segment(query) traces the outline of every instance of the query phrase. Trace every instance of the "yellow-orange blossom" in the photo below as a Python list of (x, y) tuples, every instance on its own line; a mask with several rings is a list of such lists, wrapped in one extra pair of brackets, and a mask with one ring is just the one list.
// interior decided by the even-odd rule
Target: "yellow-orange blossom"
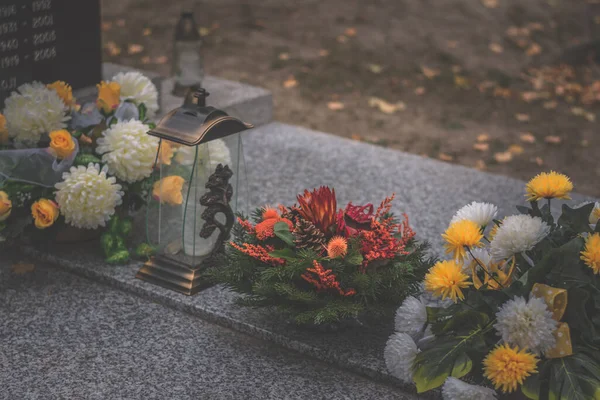
[(469, 281), (469, 276), (462, 272), (462, 266), (453, 260), (438, 261), (433, 267), (431, 267), (425, 277), (425, 289), (438, 297), (448, 298), (452, 299), (455, 303), (460, 299), (464, 299), (463, 289), (473, 284)]
[(484, 374), (494, 385), (496, 389), (500, 389), (506, 393), (510, 393), (516, 390), (518, 386), (524, 382), (525, 378), (537, 372), (537, 364), (538, 360), (536, 356), (524, 350), (520, 350), (518, 346), (512, 347), (507, 344), (503, 344), (498, 346), (487, 355), (483, 362), (484, 368)]
[(546, 173), (540, 173), (529, 181), (526, 186), (526, 196), (528, 201), (538, 200), (544, 198), (548, 199), (552, 198), (565, 199), (570, 199), (569, 195), (573, 188), (573, 185), (567, 176), (553, 171)]
[(450, 225), (449, 227), (442, 236), (446, 242), (446, 253), (451, 254), (454, 259), (459, 261), (463, 261), (468, 253), (465, 247), (471, 248), (474, 247), (481, 247), (482, 245), (481, 241), (483, 237), (480, 226), (471, 220), (460, 220)]

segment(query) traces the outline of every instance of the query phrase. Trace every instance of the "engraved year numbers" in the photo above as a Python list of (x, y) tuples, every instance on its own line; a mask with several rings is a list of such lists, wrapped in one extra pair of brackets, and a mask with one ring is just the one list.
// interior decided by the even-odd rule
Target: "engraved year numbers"
[(39, 28), (51, 26), (54, 24), (53, 17), (53, 15), (41, 15), (43, 16), (38, 16), (33, 18), (32, 23), (32, 28)]
[(17, 50), (19, 46), (19, 42), (18, 39), (13, 38), (13, 39), (0, 40), (0, 51), (8, 51)]
[(9, 5), (5, 6), (1, 6), (0, 9), (0, 18), (5, 18), (9, 17), (14, 16), (17, 14), (17, 9), (16, 5)]
[(17, 78), (15, 77), (11, 77), (7, 79), (1, 79), (0, 82), (0, 90), (5, 91), (9, 91), (13, 90), (17, 88)]
[(33, 45), (37, 46), (43, 44), (53, 42), (57, 39), (56, 35), (56, 31), (52, 30), (50, 31), (46, 31), (41, 33), (37, 33), (33, 34)]
[(33, 54), (34, 62), (38, 62), (55, 58), (57, 57), (57, 54), (56, 47), (48, 47), (50, 48), (45, 48), (38, 50), (34, 50)]
[(0, 23), (0, 35), (8, 34), (10, 33), (14, 33), (18, 31), (18, 26), (17, 22), (6, 22), (4, 23)]
[(0, 69), (7, 68), (16, 67), (19, 65), (20, 61), (19, 55), (14, 55), (10, 56), (0, 57)]
[(34, 0), (32, 4), (32, 11), (34, 12), (43, 11), (51, 9), (52, 5), (52, 0)]

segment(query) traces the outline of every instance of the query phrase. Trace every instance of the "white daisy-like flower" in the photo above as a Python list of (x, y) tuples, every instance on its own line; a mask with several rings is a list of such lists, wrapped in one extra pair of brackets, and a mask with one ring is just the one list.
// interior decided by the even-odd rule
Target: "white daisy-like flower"
[(102, 137), (97, 140), (97, 145), (96, 152), (102, 155), (102, 161), (109, 167), (109, 172), (124, 181), (131, 183), (135, 182), (150, 176), (156, 157), (158, 147), (159, 139), (147, 134), (149, 127), (136, 119), (124, 122), (119, 122), (103, 132)]
[(522, 297), (517, 297), (504, 303), (500, 308), (496, 315), (497, 322), (494, 326), (503, 341), (512, 345), (517, 345), (521, 348), (526, 348), (539, 354), (547, 351), (554, 347), (556, 343), (553, 333), (556, 328), (558, 323), (552, 318), (552, 314), (543, 300), (537, 297), (531, 296), (528, 302)]
[(394, 333), (389, 338), (384, 351), (384, 357), (387, 369), (393, 376), (406, 383), (412, 383), (412, 368), (415, 358), (419, 351), (413, 339), (407, 333)]
[(516, 254), (530, 250), (538, 243), (546, 237), (550, 231), (550, 226), (545, 223), (541, 218), (527, 215), (514, 215), (505, 218), (499, 228), (490, 245), (490, 251), (492, 258), (496, 261), (507, 259)]
[(115, 75), (111, 80), (120, 84), (121, 88), (120, 95), (122, 100), (120, 101), (131, 100), (137, 105), (144, 104), (147, 110), (147, 117), (150, 118), (154, 117), (159, 108), (158, 101), (158, 92), (156, 87), (149, 78), (138, 72), (122, 72)]
[(470, 220), (482, 227), (489, 225), (496, 216), (498, 211), (498, 207), (490, 203), (478, 202), (473, 202), (458, 210), (451, 220), (450, 224), (463, 220)]
[(5, 108), (3, 113), (7, 121), (7, 128), (10, 136), (14, 138), (16, 142), (22, 143), (28, 145), (35, 145), (41, 139), (42, 135), (52, 131), (66, 128), (67, 122), (70, 118), (67, 114), (68, 109), (62, 100), (54, 90), (50, 90), (46, 86), (39, 82), (34, 82), (29, 84), (24, 84), (17, 88), (5, 101)]
[(450, 377), (446, 379), (442, 389), (443, 400), (493, 400), (497, 399), (497, 395), (494, 389), (483, 386), (470, 384), (454, 377)]
[(425, 305), (418, 299), (409, 295), (395, 313), (395, 331), (409, 334), (411, 337), (416, 338), (422, 334), (423, 327), (427, 321), (427, 313)]
[(108, 171), (105, 165), (101, 170), (99, 165), (90, 163), (87, 168), (83, 166), (71, 167), (70, 172), (63, 173), (63, 181), (56, 184), (56, 200), (60, 208), (60, 212), (65, 218), (66, 222), (78, 228), (94, 229), (105, 224), (115, 212), (115, 208), (121, 204), (123, 193), (115, 178), (106, 176)]
[[(199, 151), (197, 164), (200, 166), (208, 167), (212, 173), (218, 164), (227, 165), (231, 165), (231, 153), (224, 140), (220, 139), (217, 139), (207, 142), (208, 153), (203, 152), (200, 148)], [(181, 165), (186, 166), (193, 166), (196, 154), (196, 147), (180, 146), (175, 157), (175, 161)], [(208, 163), (203, 158), (208, 158)]]

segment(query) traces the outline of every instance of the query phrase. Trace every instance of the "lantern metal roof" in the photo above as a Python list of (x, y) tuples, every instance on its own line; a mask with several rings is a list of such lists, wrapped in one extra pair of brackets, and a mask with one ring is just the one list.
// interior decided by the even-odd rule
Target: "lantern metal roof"
[(194, 93), (193, 97), (197, 99), (197, 103), (187, 102), (182, 106), (169, 112), (167, 115), (162, 118), (155, 128), (151, 129), (147, 134), (160, 138), (188, 146), (194, 146), (231, 135), (246, 130), (253, 128), (252, 124), (245, 123), (240, 120), (229, 115), (225, 112), (210, 106), (206, 106), (206, 97), (210, 94), (204, 89), (199, 89)]

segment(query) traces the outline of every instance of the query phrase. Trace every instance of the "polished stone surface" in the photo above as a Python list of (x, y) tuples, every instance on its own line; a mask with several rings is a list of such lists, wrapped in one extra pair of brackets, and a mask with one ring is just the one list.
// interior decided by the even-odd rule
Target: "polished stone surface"
[(268, 343), (110, 287), (51, 268), (37, 261), (34, 270), (16, 275), (9, 266), (22, 258), (3, 258), (0, 262), (0, 365), (1, 399), (266, 399), (413, 399), (396, 389), (338, 369)]

